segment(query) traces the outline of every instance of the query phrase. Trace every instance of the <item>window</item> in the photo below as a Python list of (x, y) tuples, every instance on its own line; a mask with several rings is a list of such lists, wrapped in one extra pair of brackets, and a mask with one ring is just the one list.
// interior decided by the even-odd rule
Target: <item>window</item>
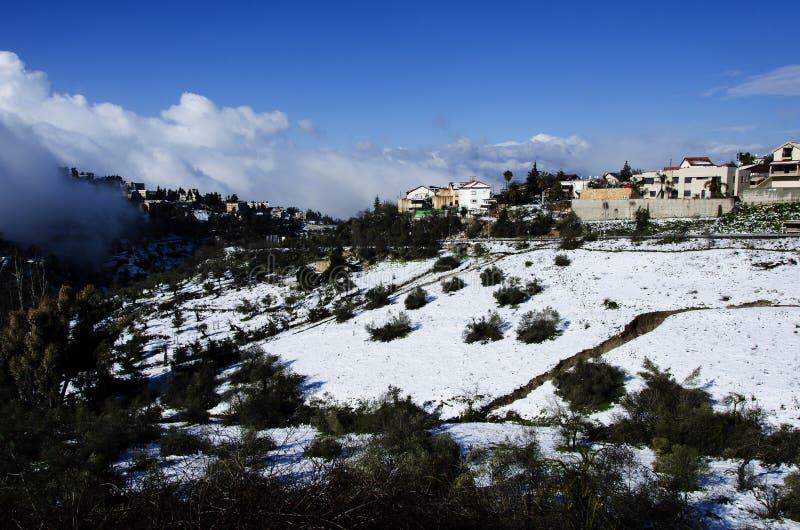
[(654, 178), (650, 177), (647, 177), (643, 179), (643, 182), (645, 185), (650, 184), (654, 184)]
[(792, 155), (792, 147), (784, 147), (782, 151), (782, 158), (787, 159), (791, 159)]
[(472, 199), (471, 202), (471, 203), (475, 204), (473, 203), (477, 203), (477, 200), (476, 199)]
[(679, 177), (672, 177), (672, 183), (674, 184), (678, 184), (679, 182)]
[(650, 191), (649, 194), (650, 197), (654, 197), (656, 196), (656, 192), (654, 191)]
[(691, 197), (691, 191), (689, 190), (684, 190), (683, 195), (685, 197)]
[(688, 184), (692, 182), (692, 177), (685, 177), (684, 181), (687, 185)]

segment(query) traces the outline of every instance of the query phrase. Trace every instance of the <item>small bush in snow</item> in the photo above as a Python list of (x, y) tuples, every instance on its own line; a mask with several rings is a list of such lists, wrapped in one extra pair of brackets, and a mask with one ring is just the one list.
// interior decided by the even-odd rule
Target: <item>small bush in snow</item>
[(619, 304), (617, 302), (607, 298), (602, 302), (607, 309), (614, 310), (619, 308)]
[(367, 324), (366, 329), (370, 335), (371, 340), (375, 341), (388, 342), (395, 339), (405, 337), (412, 330), (410, 318), (404, 312), (400, 312), (397, 316), (391, 319), (386, 323), (380, 326), (372, 324)]
[(795, 471), (787, 476), (784, 481), (784, 490), (780, 500), (780, 507), (782, 512), (788, 517), (794, 520), (800, 520), (800, 472)]
[(526, 283), (525, 291), (529, 296), (533, 296), (543, 291), (544, 289), (539, 280), (534, 278)]
[(388, 305), (390, 302), (390, 295), (396, 291), (396, 287), (393, 283), (387, 286), (379, 285), (368, 290), (367, 290), (364, 296), (366, 300), (366, 309), (376, 309)]
[(337, 323), (341, 323), (348, 320), (354, 316), (354, 304), (351, 298), (345, 298), (337, 301), (334, 308), (333, 314), (335, 315)]
[(331, 315), (331, 311), (328, 308), (321, 304), (317, 304), (316, 306), (309, 309), (308, 314), (308, 320), (311, 322), (316, 322), (328, 317)]
[(181, 456), (199, 453), (209, 453), (212, 446), (208, 440), (200, 436), (180, 430), (172, 425), (161, 438), (159, 441), (160, 455), (163, 456), (176, 455)]
[(493, 295), (497, 301), (498, 305), (502, 306), (509, 305), (517, 305), (526, 301), (529, 297), (528, 293), (520, 287), (520, 282), (518, 278), (512, 277), (505, 286), (502, 287), (493, 293)]
[(324, 436), (316, 436), (305, 449), (304, 453), (306, 457), (320, 458), (324, 460), (332, 460), (342, 455), (343, 449), (340, 443), (335, 437), (322, 435)]
[(555, 256), (554, 264), (558, 266), (567, 266), (571, 264), (571, 259), (570, 261), (569, 257), (564, 254), (559, 254)]
[(457, 291), (461, 289), (465, 286), (465, 282), (456, 276), (452, 278), (442, 282), (442, 289), (444, 293), (451, 293)]
[(550, 307), (548, 307), (542, 310), (534, 312), (533, 311), (525, 313), (522, 317), (521, 322), (517, 330), (517, 339), (527, 344), (534, 343), (540, 343), (553, 338), (558, 334), (559, 313)]
[(410, 292), (406, 298), (404, 302), (406, 309), (411, 310), (418, 309), (426, 305), (427, 301), (426, 299), (427, 295), (426, 291), (420, 287), (419, 287)]
[(502, 327), (504, 322), (496, 312), (491, 312), (486, 316), (482, 317), (478, 320), (474, 320), (467, 325), (464, 334), (464, 342), (469, 343), (480, 342), (483, 344), (493, 341), (501, 340), (503, 337)]
[(500, 284), (504, 279), (504, 274), (502, 270), (495, 266), (493, 266), (483, 270), (480, 275), (481, 283), (484, 286), (492, 286)]
[(591, 411), (606, 406), (623, 395), (625, 390), (624, 384), (625, 372), (611, 365), (601, 362), (595, 362), (587, 363), (581, 359), (572, 370), (559, 372), (553, 379), (557, 394), (567, 401), (574, 410)]
[(452, 270), (461, 265), (460, 261), (457, 257), (453, 256), (443, 256), (436, 261), (432, 269), (436, 272), (442, 272)]

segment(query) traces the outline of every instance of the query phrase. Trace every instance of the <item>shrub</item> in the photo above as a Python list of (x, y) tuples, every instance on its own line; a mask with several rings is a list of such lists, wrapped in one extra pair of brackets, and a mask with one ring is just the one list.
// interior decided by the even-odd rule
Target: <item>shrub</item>
[(163, 456), (176, 455), (181, 456), (199, 453), (209, 453), (212, 446), (208, 440), (200, 436), (183, 431), (171, 425), (159, 441), (160, 455)]
[(366, 300), (366, 309), (376, 309), (388, 305), (390, 302), (390, 295), (396, 291), (396, 287), (393, 283), (387, 286), (379, 285), (368, 290), (367, 290), (364, 296)]
[(698, 482), (707, 472), (708, 466), (695, 448), (678, 444), (669, 445), (668, 441), (654, 440), (654, 446), (658, 446), (660, 441), (661, 446), (656, 449), (657, 453), (653, 468), (655, 472), (661, 474), (664, 485), (669, 491), (694, 491), (698, 489)]
[(559, 254), (555, 256), (555, 260), (554, 261), (555, 265), (563, 267), (565, 266), (569, 266), (571, 263), (571, 261), (567, 255), (563, 254)]
[(501, 283), (504, 279), (504, 274), (502, 270), (495, 266), (493, 266), (483, 270), (480, 275), (481, 283), (484, 286), (493, 286)]
[(320, 458), (324, 460), (332, 460), (342, 455), (343, 451), (343, 448), (340, 442), (333, 436), (326, 436), (316, 436), (305, 449), (304, 453), (306, 457), (311, 457)]
[(420, 287), (418, 287), (409, 293), (404, 302), (406, 309), (411, 310), (418, 309), (426, 305), (427, 301), (427, 292)]
[(615, 310), (619, 308), (619, 304), (617, 302), (607, 298), (605, 299), (604, 299), (603, 303), (606, 309)]
[(518, 278), (511, 277), (505, 286), (502, 287), (493, 293), (493, 294), (499, 306), (512, 305), (517, 305), (526, 301), (529, 297), (526, 291), (520, 288), (520, 283)]
[(543, 291), (544, 287), (540, 284), (539, 280), (534, 278), (526, 283), (525, 291), (529, 296), (533, 296)]
[(642, 208), (641, 207), (636, 210), (635, 215), (635, 230), (639, 233), (644, 232), (648, 228), (650, 220), (650, 213), (648, 209)]
[(558, 334), (559, 313), (550, 307), (544, 309), (536, 312), (532, 311), (528, 312), (523, 315), (519, 326), (517, 329), (517, 339), (522, 342), (527, 344), (534, 343), (540, 343), (555, 338)]
[(442, 282), (442, 289), (444, 293), (451, 293), (457, 291), (461, 289), (465, 286), (465, 282), (456, 276), (452, 278)]
[(308, 310), (308, 318), (309, 322), (317, 322), (326, 318), (331, 315), (331, 311), (326, 307), (320, 303)]
[(607, 405), (624, 394), (624, 384), (625, 372), (611, 365), (601, 362), (588, 363), (582, 360), (571, 370), (558, 372), (553, 381), (556, 387), (556, 393), (568, 402), (574, 410), (591, 411)]
[(759, 449), (759, 459), (763, 462), (769, 465), (791, 464), (800, 465), (800, 429), (796, 429), (789, 425), (782, 425), (779, 429), (769, 434), (764, 440)]
[(352, 299), (348, 298), (344, 298), (337, 301), (334, 307), (333, 313), (335, 316), (337, 323), (341, 323), (348, 320), (354, 316), (354, 305)]
[(244, 426), (256, 429), (282, 427), (302, 419), (304, 399), (302, 388), (306, 378), (292, 372), (285, 366), (278, 363), (278, 358), (270, 355), (266, 356), (258, 349), (252, 349), (237, 371), (232, 374), (229, 379), (233, 387), (230, 412), (227, 420), (240, 422)]
[(783, 513), (790, 518), (796, 521), (800, 520), (800, 472), (795, 471), (787, 476), (784, 481), (784, 491), (780, 501), (780, 507)]
[(495, 312), (491, 312), (486, 316), (482, 317), (478, 320), (474, 320), (467, 325), (463, 334), (464, 342), (469, 343), (480, 342), (483, 344), (493, 341), (501, 340), (503, 337), (503, 330), (502, 332), (503, 321), (499, 315)]
[(366, 329), (370, 335), (371, 340), (375, 341), (388, 342), (395, 339), (404, 337), (410, 333), (412, 329), (410, 318), (404, 312), (400, 312), (397, 316), (392, 318), (388, 322), (381, 326), (377, 326), (373, 324), (367, 324)]
[(453, 256), (443, 256), (437, 260), (434, 264), (433, 269), (436, 272), (440, 272), (449, 271), (454, 269), (460, 266), (461, 262), (457, 257)]

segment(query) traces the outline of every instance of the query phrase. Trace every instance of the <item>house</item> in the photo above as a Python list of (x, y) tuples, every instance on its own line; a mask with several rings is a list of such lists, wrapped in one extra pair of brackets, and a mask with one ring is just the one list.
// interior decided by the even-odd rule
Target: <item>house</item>
[(564, 197), (570, 199), (579, 199), (584, 189), (588, 188), (590, 180), (586, 179), (581, 179), (576, 175), (565, 175), (560, 182)]
[(715, 190), (722, 194), (735, 195), (738, 191), (737, 169), (735, 164), (728, 164), (716, 165), (709, 157), (685, 157), (679, 166), (665, 166), (661, 171), (650, 171), (633, 175), (631, 179), (640, 185), (643, 198), (657, 199), (674, 198), (689, 198), (696, 199), (711, 198)]
[(460, 208), (466, 208), (468, 213), (472, 215), (476, 215), (486, 213), (490, 207), (495, 201), (492, 197), (492, 188), (491, 186), (476, 179), (473, 179), (460, 185), (458, 191), (458, 203)]
[(145, 198), (147, 193), (145, 183), (137, 182), (131, 182), (127, 184), (128, 194), (129, 199), (132, 195), (137, 195), (142, 198)]
[(788, 141), (772, 150), (772, 161), (769, 165), (769, 176), (771, 181), (769, 186), (773, 188), (796, 188), (800, 187), (800, 142)]
[(767, 180), (769, 179), (770, 169), (769, 163), (765, 163), (763, 162), (744, 165), (739, 166), (737, 173), (737, 179), (738, 183), (735, 195), (738, 195), (744, 189), (759, 187), (764, 183), (768, 184)]
[(407, 191), (404, 197), (398, 198), (398, 211), (403, 212), (433, 208), (433, 199), (436, 194), (437, 187), (433, 186), (426, 186), (422, 185)]
[(247, 209), (247, 203), (243, 201), (226, 201), (225, 203), (226, 213), (231, 214), (238, 214), (243, 211)]
[(602, 178), (608, 185), (613, 187), (620, 186), (623, 182), (620, 173), (616, 172), (610, 172), (605, 174)]

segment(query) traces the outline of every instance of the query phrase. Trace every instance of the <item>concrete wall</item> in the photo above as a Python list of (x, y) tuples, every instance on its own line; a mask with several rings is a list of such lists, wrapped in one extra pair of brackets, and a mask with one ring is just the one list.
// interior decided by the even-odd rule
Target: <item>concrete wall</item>
[(575, 200), (571, 201), (572, 208), (576, 215), (585, 221), (590, 221), (624, 219), (634, 219), (636, 210), (641, 207), (649, 210), (651, 218), (676, 218), (713, 217), (732, 211), (734, 201), (731, 197), (723, 199), (647, 199), (613, 200)]
[(740, 198), (743, 203), (750, 204), (766, 204), (773, 203), (800, 202), (800, 187), (791, 189), (783, 188), (779, 189), (775, 188), (764, 188), (766, 189), (754, 188), (748, 189), (740, 191)]

